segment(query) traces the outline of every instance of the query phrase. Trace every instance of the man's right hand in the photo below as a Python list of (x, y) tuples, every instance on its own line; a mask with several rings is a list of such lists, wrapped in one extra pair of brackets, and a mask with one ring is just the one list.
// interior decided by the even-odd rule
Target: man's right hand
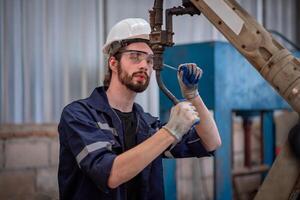
[(168, 122), (163, 128), (167, 130), (169, 133), (175, 137), (177, 141), (180, 141), (183, 135), (185, 135), (193, 125), (199, 122), (200, 120), (196, 111), (196, 109), (191, 103), (187, 102), (183, 102), (179, 103), (171, 109), (170, 117)]

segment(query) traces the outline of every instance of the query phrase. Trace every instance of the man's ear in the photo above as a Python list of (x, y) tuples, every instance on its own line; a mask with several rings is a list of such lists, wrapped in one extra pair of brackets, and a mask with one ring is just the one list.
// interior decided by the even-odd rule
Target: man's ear
[(117, 72), (117, 69), (118, 63), (120, 61), (116, 60), (117, 59), (113, 56), (111, 56), (109, 59), (108, 63), (111, 70), (115, 72)]

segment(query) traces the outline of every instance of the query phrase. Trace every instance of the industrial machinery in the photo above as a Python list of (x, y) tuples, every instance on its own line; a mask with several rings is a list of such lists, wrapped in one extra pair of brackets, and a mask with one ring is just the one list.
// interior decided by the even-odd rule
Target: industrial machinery
[[(166, 95), (171, 99), (175, 105), (178, 101), (176, 98), (164, 85), (160, 77), (160, 72), (163, 68), (163, 54), (165, 47), (169, 47), (173, 45), (172, 15), (188, 14), (193, 15), (202, 13), (228, 40), (252, 65), (261, 75), (288, 103), (296, 112), (300, 113), (300, 62), (285, 48), (275, 40), (267, 30), (253, 19), (238, 3), (233, 0), (183, 0), (182, 6), (167, 9), (165, 13), (166, 25), (166, 30), (162, 30), (163, 20), (163, 0), (155, 0), (153, 10), (150, 10), (150, 23), (152, 31), (150, 35), (150, 40), (154, 54), (154, 68), (156, 72), (157, 81), (159, 86)], [(279, 155), (276, 159), (264, 182), (255, 198), (256, 200), (265, 199), (296, 199), (300, 198), (300, 163), (296, 155), (299, 155), (299, 126), (295, 126), (291, 131), (289, 138), (290, 143), (286, 144)], [(217, 189), (222, 195), (222, 187)], [(225, 199), (217, 195), (216, 199)]]

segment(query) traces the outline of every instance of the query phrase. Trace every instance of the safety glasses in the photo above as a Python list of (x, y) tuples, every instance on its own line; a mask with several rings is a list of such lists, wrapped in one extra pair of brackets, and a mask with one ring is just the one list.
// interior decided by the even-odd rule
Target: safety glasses
[(144, 60), (146, 60), (147, 64), (152, 67), (153, 67), (153, 59), (154, 55), (152, 54), (148, 54), (147, 52), (135, 50), (124, 50), (117, 52), (121, 54), (126, 54), (130, 60), (133, 64), (138, 64)]

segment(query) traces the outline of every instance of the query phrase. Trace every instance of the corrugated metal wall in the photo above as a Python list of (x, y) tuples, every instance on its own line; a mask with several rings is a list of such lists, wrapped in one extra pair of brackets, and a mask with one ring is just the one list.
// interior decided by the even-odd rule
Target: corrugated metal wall
[[(35, 123), (58, 122), (62, 107), (75, 99), (86, 97), (97, 85), (101, 85), (104, 72), (104, 59), (101, 53), (101, 47), (104, 42), (105, 34), (118, 20), (128, 17), (140, 17), (148, 19), (148, 10), (152, 8), (153, 1), (145, 0), (44, 0), (0, 0), (0, 92), (1, 96), (0, 105), (0, 123)], [(241, 5), (260, 21), (264, 22), (267, 28), (278, 30), (292, 40), (296, 41), (296, 0), (240, 0)], [(225, 40), (218, 31), (202, 16), (193, 17), (186, 16), (174, 18), (174, 29), (175, 33), (174, 40), (177, 44), (215, 40)], [(157, 115), (159, 106), (158, 90), (153, 76), (150, 87), (146, 93), (138, 96), (138, 101), (150, 112)], [(182, 0), (165, 0), (165, 7), (178, 6)]]
[(1, 123), (54, 122), (58, 120), (63, 106), (74, 99), (87, 96), (100, 82), (101, 69), (100, 65), (102, 58), (99, 50), (103, 41), (99, 32), (102, 25), (100, 15), (101, 3), (96, 0), (83, 1), (78, 0), (0, 0), (1, 13), (1, 30), (0, 34), (1, 38)]

